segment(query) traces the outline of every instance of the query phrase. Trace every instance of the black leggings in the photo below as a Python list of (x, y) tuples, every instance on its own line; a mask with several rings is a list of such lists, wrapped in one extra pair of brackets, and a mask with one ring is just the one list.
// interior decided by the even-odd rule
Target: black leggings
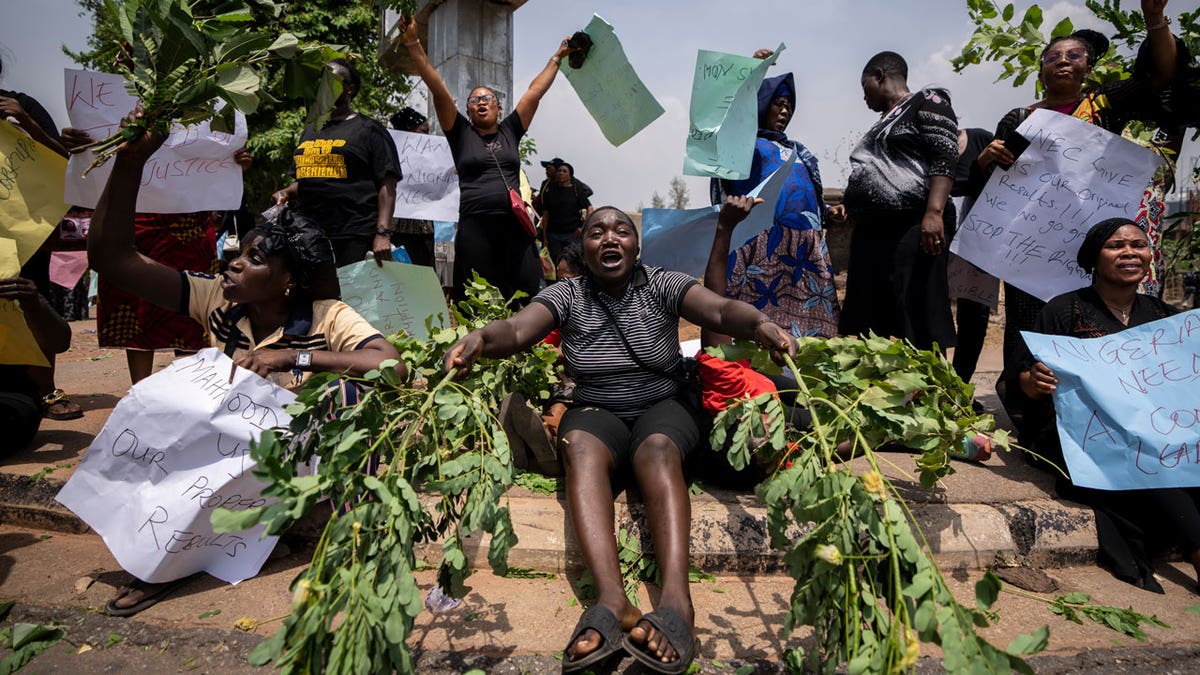
[(4, 444), (9, 450), (17, 450), (24, 449), (33, 438), (40, 426), (43, 416), (41, 401), (26, 393), (12, 392), (0, 392), (0, 426), (13, 445)]
[[(543, 281), (540, 262), (533, 238), (524, 233), (515, 217), (510, 214), (476, 215), (463, 214), (460, 219), (455, 240), (454, 280), (453, 297), (455, 301), (464, 300), (466, 283), (474, 271), (499, 289), (507, 299), (519, 289), (531, 297), (537, 293)], [(529, 302), (527, 298), (516, 304), (523, 305)]]

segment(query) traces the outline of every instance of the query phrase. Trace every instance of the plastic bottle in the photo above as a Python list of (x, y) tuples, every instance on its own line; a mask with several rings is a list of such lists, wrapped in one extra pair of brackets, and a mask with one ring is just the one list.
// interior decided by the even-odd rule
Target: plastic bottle
[(962, 439), (960, 444), (951, 450), (950, 455), (956, 459), (979, 462), (985, 461), (991, 456), (992, 452), (991, 442), (990, 438), (982, 434), (978, 434), (973, 437), (967, 435)]

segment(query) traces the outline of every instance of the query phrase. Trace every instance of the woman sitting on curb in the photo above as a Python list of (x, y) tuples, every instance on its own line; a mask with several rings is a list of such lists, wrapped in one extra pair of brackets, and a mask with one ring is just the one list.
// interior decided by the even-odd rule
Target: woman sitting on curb
[[(400, 359), (397, 350), (351, 308), (338, 300), (331, 246), (316, 225), (286, 216), (246, 234), (239, 255), (219, 277), (174, 270), (136, 251), (133, 239), (133, 220), (144, 164), (163, 142), (166, 136), (147, 133), (127, 143), (114, 160), (114, 168), (96, 209), (88, 238), (88, 255), (91, 268), (120, 287), (162, 307), (189, 316), (206, 329), (211, 346), (223, 349), (238, 365), (291, 390), (298, 390), (312, 372), (332, 372), (360, 376), (389, 359)], [(149, 607), (179, 586), (184, 580), (165, 584), (133, 583), (105, 606), (110, 615), (129, 616)], [(357, 402), (357, 387), (341, 379), (342, 406)], [(404, 375), (404, 365), (395, 366)]]
[[(469, 333), (448, 351), (444, 367), (465, 373), (479, 357), (505, 357), (532, 345), (559, 327), (568, 371), (576, 381), (573, 407), (564, 415), (559, 430), (559, 449), (565, 465), (568, 506), (587, 566), (596, 581), (598, 600), (581, 618), (563, 654), (563, 671), (578, 671), (607, 658), (623, 648), (656, 672), (683, 672), (695, 657), (694, 614), (688, 582), (690, 503), (682, 467), (686, 455), (702, 442), (703, 413), (682, 397), (678, 328), (680, 318), (740, 339), (754, 340), (777, 356), (795, 351), (795, 342), (787, 332), (749, 304), (717, 296), (687, 275), (640, 264), (638, 233), (629, 216), (612, 206), (596, 209), (584, 223), (582, 243), (585, 275), (547, 287), (516, 315)], [(620, 573), (614, 529), (613, 479), (631, 470), (643, 497), (663, 588), (656, 611), (643, 615), (626, 598)], [(721, 217), (742, 219), (748, 210), (725, 207)]]

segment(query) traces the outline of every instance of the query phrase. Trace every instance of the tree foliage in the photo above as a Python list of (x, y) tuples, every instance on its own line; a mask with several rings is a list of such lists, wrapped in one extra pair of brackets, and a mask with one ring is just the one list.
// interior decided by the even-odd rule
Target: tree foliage
[[(307, 0), (289, 4), (276, 16), (256, 15), (255, 30), (269, 34), (291, 33), (301, 41), (342, 47), (362, 75), (362, 84), (353, 106), (358, 112), (383, 121), (397, 108), (401, 98), (412, 89), (408, 79), (379, 65), (376, 58), (380, 14), (376, 3), (369, 1)], [(246, 201), (252, 208), (265, 207), (272, 192), (291, 182), (292, 155), (307, 119), (310, 101), (294, 97), (281, 97), (275, 100), (264, 99), (248, 117), (249, 129), (248, 147), (254, 158), (254, 165), (245, 173)], [(118, 72), (114, 62), (123, 38), (117, 15), (106, 10), (105, 0), (79, 0), (81, 16), (90, 17), (94, 27), (86, 50), (77, 53), (63, 48), (66, 53), (86, 68), (107, 72)], [(289, 75), (284, 68), (271, 64), (265, 64), (265, 90), (287, 91), (281, 80)], [(245, 0), (252, 7), (273, 4), (262, 0)]]
[[(1068, 16), (1043, 33), (1043, 9), (1037, 4), (1030, 5), (1017, 19), (1015, 6), (1011, 2), (1000, 7), (991, 0), (967, 0), (968, 14), (976, 28), (958, 56), (950, 60), (956, 72), (961, 72), (968, 67), (986, 62), (998, 62), (1003, 69), (996, 82), (1011, 79), (1013, 86), (1020, 87), (1033, 75), (1037, 95), (1041, 96), (1042, 86), (1036, 77), (1040, 68), (1039, 55), (1050, 39), (1067, 35), (1075, 31), (1075, 25)], [(1091, 86), (1111, 81), (1124, 79), (1131, 76), (1136, 49), (1146, 37), (1145, 23), (1140, 12), (1122, 10), (1120, 0), (1086, 0), (1086, 6), (1098, 18), (1112, 25), (1110, 49), (1098, 61), (1084, 86)], [(1200, 10), (1179, 13), (1175, 32), (1195, 55), (1200, 49)]]
[(687, 209), (690, 197), (687, 185), (681, 177), (677, 176), (670, 181), (666, 200), (672, 209)]

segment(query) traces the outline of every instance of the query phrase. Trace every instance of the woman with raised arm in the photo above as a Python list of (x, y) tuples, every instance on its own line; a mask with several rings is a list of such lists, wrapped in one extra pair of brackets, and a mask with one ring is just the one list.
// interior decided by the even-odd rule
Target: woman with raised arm
[[(1102, 337), (1176, 314), (1174, 309), (1155, 297), (1138, 293), (1138, 287), (1151, 265), (1151, 250), (1146, 233), (1129, 219), (1112, 218), (1096, 224), (1089, 230), (1077, 254), (1077, 264), (1093, 276), (1090, 286), (1054, 297), (1045, 306), (1031, 328), (1033, 333), (1080, 338)], [(1154, 573), (1152, 554), (1173, 545), (1179, 547), (1200, 578), (1200, 488), (1168, 488), (1133, 490), (1101, 490), (1077, 486), (1068, 478), (1059, 479), (1056, 490), (1061, 497), (1093, 506), (1095, 512), (1100, 560), (1118, 578), (1143, 589), (1159, 593), (1164, 592)], [(1018, 385), (1013, 393), (1023, 409), (1027, 433), (1022, 432), (1021, 441), (1040, 456), (1065, 468), (1052, 396), (1059, 382), (1053, 370), (1033, 357), (1022, 339), (1017, 359)]]
[[(138, 252), (134, 245), (135, 207), (144, 164), (166, 137), (146, 134), (131, 141), (116, 156), (110, 178), (96, 208), (88, 238), (89, 265), (110, 282), (150, 302), (193, 319), (206, 329), (211, 346), (223, 349), (238, 365), (291, 390), (299, 390), (312, 372), (329, 372), (360, 376), (389, 359), (400, 359), (397, 350), (374, 328), (347, 305), (338, 300), (331, 245), (317, 226), (286, 212), (277, 219), (251, 231), (242, 239), (241, 252), (220, 276), (177, 271)], [(112, 616), (130, 616), (152, 605), (179, 586), (184, 580), (163, 584), (135, 583), (121, 591), (104, 609)], [(341, 379), (341, 404), (350, 405), (357, 401), (358, 387)], [(395, 367), (404, 375), (403, 363)]]
[[(1158, 118), (1162, 111), (1157, 109), (1182, 68), (1190, 59), (1186, 46), (1172, 34), (1165, 14), (1166, 0), (1142, 0), (1141, 8), (1148, 35), (1139, 50), (1132, 77), (1086, 89), (1084, 85), (1096, 62), (1108, 52), (1110, 41), (1098, 32), (1084, 29), (1051, 40), (1042, 51), (1038, 76), (1043, 88), (1044, 98), (1029, 105), (1012, 109), (1000, 121), (995, 132), (995, 139), (979, 153), (971, 174), (972, 190), (979, 192), (997, 166), (1007, 169), (1017, 158), (1006, 145), (1019, 125), (1036, 109), (1046, 109), (1077, 118), (1119, 135), (1130, 120)], [(1046, 303), (1006, 282), (1004, 352), (1006, 369), (1022, 348), (1020, 331), (1029, 329)], [(1147, 189), (1138, 222), (1150, 235), (1152, 247), (1157, 240), (1162, 210), (1161, 196), (1153, 193), (1163, 188), (1166, 179), (1165, 175)], [(1009, 389), (1000, 386), (1002, 399), (1007, 399)], [(1156, 278), (1155, 268), (1152, 264), (1149, 271)], [(1009, 384), (1012, 378), (1001, 378)]]
[[(470, 332), (447, 352), (445, 369), (466, 372), (479, 357), (502, 357), (530, 347), (556, 327), (561, 331), (563, 356), (576, 385), (573, 404), (559, 424), (559, 450), (565, 464), (568, 508), (587, 566), (596, 580), (597, 601), (580, 619), (563, 654), (563, 672), (582, 670), (616, 653), (622, 647), (656, 672), (683, 672), (695, 656), (694, 617), (688, 582), (690, 502), (683, 474), (683, 459), (702, 442), (703, 413), (682, 396), (682, 364), (678, 336), (679, 318), (739, 339), (755, 341), (779, 358), (796, 350), (791, 335), (751, 305), (716, 295), (685, 274), (641, 265), (637, 229), (625, 213), (611, 206), (596, 209), (584, 223), (582, 237), (584, 275), (548, 286), (514, 316)], [(631, 472), (643, 497), (663, 589), (655, 611), (643, 615), (626, 598), (620, 572), (614, 530), (613, 481), (619, 474)], [(722, 218), (744, 218), (749, 208), (732, 204), (722, 209)]]
[(532, 122), (540, 101), (553, 83), (561, 62), (572, 50), (564, 39), (544, 68), (534, 79), (511, 113), (501, 119), (501, 102), (496, 92), (485, 85), (473, 88), (467, 101), (467, 116), (458, 112), (452, 94), (428, 58), (418, 38), (416, 22), (408, 19), (399, 38), (414, 62), (416, 71), (430, 91), (439, 125), (445, 132), (459, 176), (461, 197), (459, 222), (455, 242), (454, 297), (461, 300), (466, 282), (475, 271), (501, 290), (506, 297), (519, 290), (533, 296), (541, 285), (542, 274), (534, 236), (525, 231), (513, 213), (508, 194), (508, 188), (518, 189), (520, 181), (519, 143)]

